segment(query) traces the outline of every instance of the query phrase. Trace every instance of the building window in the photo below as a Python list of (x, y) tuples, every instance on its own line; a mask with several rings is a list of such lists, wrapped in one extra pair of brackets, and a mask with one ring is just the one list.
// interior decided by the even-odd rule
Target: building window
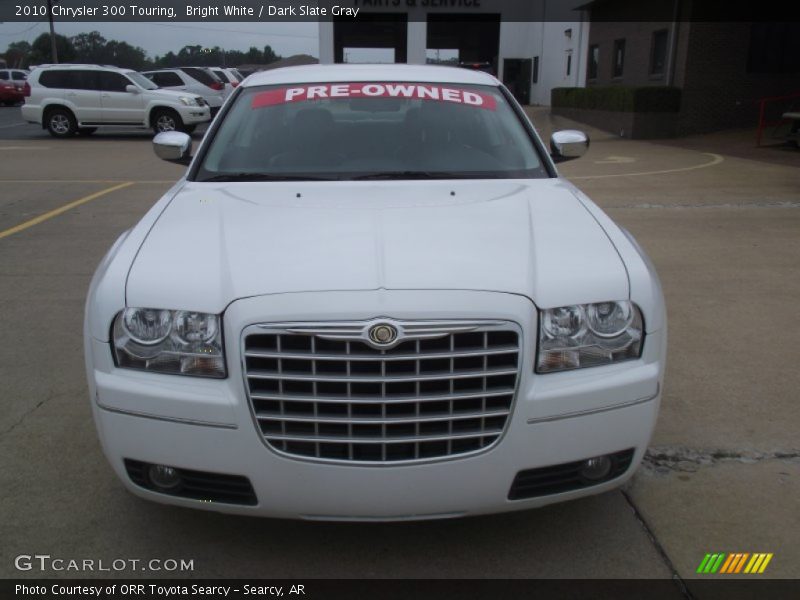
[(599, 58), (599, 45), (596, 44), (589, 47), (588, 74), (588, 79), (592, 80), (597, 78), (598, 74)]
[(664, 75), (666, 64), (668, 37), (668, 30), (664, 29), (653, 32), (652, 37), (652, 42), (650, 62), (650, 75)]
[(566, 71), (566, 76), (570, 76), (571, 74), (571, 60), (572, 56), (570, 52), (567, 54)]
[(624, 68), (625, 48), (625, 39), (619, 39), (614, 41), (613, 64), (613, 77), (616, 78), (622, 77)]
[(538, 83), (539, 71), (539, 56), (535, 56), (533, 59), (532, 74), (532, 83)]
[(437, 48), (426, 48), (426, 63), (431, 64), (441, 64), (454, 66), (458, 66), (460, 61), (459, 58), (460, 54), (459, 49)]

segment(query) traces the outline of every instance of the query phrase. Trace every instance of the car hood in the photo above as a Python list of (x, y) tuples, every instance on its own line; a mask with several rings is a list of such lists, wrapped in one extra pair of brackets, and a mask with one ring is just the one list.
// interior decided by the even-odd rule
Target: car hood
[(126, 305), (220, 312), (234, 299), (266, 294), (341, 290), (414, 289), (485, 290), (525, 295), (541, 307), (627, 298), (629, 293), (626, 269), (605, 232), (577, 198), (569, 184), (556, 178), (538, 180), (355, 182), (186, 183), (176, 194), (146, 237), (128, 274)]

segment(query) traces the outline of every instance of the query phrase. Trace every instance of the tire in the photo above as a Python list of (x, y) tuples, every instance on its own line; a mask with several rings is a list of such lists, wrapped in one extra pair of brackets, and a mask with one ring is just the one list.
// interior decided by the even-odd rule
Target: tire
[(184, 125), (180, 116), (177, 112), (169, 109), (159, 109), (154, 112), (151, 120), (153, 129), (156, 134), (168, 131), (181, 131), (184, 129)]
[(78, 130), (78, 135), (83, 136), (88, 136), (93, 134), (97, 129), (97, 127), (80, 127)]
[(66, 138), (74, 136), (78, 129), (76, 120), (73, 115), (68, 109), (60, 108), (54, 108), (47, 112), (45, 118), (45, 125), (50, 134), (54, 137), (59, 138)]
[(182, 129), (183, 132), (187, 134), (191, 134), (196, 130), (197, 126), (198, 125), (192, 124), (194, 125), (184, 125)]

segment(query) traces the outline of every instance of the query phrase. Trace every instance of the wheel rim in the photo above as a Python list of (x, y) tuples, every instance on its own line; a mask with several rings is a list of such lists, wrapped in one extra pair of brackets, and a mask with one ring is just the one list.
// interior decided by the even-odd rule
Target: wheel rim
[(66, 134), (70, 131), (70, 125), (69, 120), (66, 115), (62, 114), (56, 114), (51, 117), (50, 121), (51, 129), (56, 133), (61, 135)]
[(161, 132), (168, 131), (175, 131), (176, 127), (175, 119), (168, 115), (162, 115), (157, 118), (156, 125), (157, 129)]

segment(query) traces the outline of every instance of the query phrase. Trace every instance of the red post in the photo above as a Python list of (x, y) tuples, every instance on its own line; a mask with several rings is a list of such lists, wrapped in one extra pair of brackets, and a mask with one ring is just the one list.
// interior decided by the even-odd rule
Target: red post
[(764, 122), (764, 116), (766, 99), (762, 99), (760, 102), (759, 119), (759, 123), (757, 131), (757, 147), (760, 147), (761, 143), (763, 129), (764, 125), (763, 120)]

